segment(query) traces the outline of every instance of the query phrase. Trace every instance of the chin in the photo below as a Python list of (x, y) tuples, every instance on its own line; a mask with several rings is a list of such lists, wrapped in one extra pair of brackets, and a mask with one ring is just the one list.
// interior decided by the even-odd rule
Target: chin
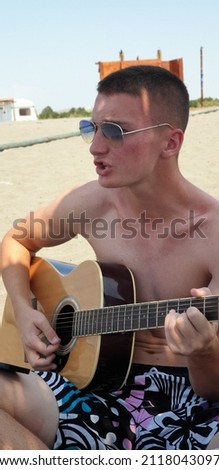
[(115, 182), (108, 180), (110, 179), (99, 177), (98, 181), (100, 185), (101, 186), (105, 188), (115, 188), (120, 187), (120, 184), (119, 184), (114, 181)]

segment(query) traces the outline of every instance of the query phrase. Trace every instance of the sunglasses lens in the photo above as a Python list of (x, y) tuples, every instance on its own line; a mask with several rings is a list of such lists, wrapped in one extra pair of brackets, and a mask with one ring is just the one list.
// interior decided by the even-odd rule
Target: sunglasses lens
[(95, 130), (96, 132), (95, 126), (91, 121), (87, 120), (82, 120), (79, 122), (79, 126), (80, 134), (83, 139), (86, 143), (90, 143), (93, 141), (95, 134)]
[(107, 138), (114, 147), (120, 147), (123, 142), (123, 138), (122, 131), (119, 125), (118, 125), (114, 123), (107, 123), (107, 122), (101, 124), (101, 130), (105, 138)]

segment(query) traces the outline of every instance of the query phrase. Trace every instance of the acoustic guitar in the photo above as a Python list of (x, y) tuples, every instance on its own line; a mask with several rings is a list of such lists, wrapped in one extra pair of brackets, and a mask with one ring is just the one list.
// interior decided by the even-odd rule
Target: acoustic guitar
[[(166, 315), (171, 308), (175, 309), (179, 312), (183, 312), (190, 306), (196, 306), (206, 317), (209, 321), (218, 320), (218, 296), (209, 296), (201, 298), (190, 297), (186, 298), (136, 303), (134, 278), (132, 272), (127, 267), (117, 264), (111, 264), (93, 261), (84, 261), (76, 267), (70, 264), (44, 260), (39, 257), (35, 257), (30, 267), (30, 282), (33, 295), (33, 305), (43, 311), (62, 341), (56, 355), (57, 370), (75, 384), (79, 389), (99, 390), (103, 389), (112, 390), (121, 388), (128, 376), (132, 362), (136, 331), (163, 327)], [(0, 361), (23, 367), (27, 367), (22, 346), (13, 311), (9, 297), (7, 297), (4, 308), (0, 338)]]

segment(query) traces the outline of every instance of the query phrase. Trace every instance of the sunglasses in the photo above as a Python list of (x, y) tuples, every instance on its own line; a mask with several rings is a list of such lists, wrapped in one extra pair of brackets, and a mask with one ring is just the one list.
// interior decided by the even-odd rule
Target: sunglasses
[(103, 135), (109, 141), (112, 146), (117, 148), (122, 146), (124, 137), (126, 135), (132, 134), (162, 127), (167, 126), (173, 129), (173, 127), (168, 123), (163, 123), (135, 130), (129, 131), (124, 132), (121, 126), (115, 123), (111, 122), (103, 122), (99, 125), (98, 125), (91, 121), (87, 120), (81, 120), (79, 123), (80, 134), (84, 141), (89, 144), (92, 142), (99, 127)]

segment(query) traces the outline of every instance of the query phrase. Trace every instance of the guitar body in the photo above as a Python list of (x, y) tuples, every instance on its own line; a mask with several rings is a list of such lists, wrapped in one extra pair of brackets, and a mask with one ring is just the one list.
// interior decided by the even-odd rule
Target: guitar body
[[(103, 389), (111, 390), (121, 388), (127, 377), (131, 366), (134, 344), (134, 332), (72, 336), (71, 325), (75, 315), (85, 310), (96, 309), (108, 306), (128, 304), (135, 302), (135, 287), (132, 274), (124, 265), (99, 263), (95, 261), (86, 261), (75, 267), (66, 263), (49, 262), (37, 257), (33, 260), (30, 270), (31, 289), (37, 309), (42, 310), (61, 339), (61, 343), (56, 358), (57, 368), (59, 372), (70, 380), (80, 389), (85, 388), (94, 390)], [(27, 367), (25, 360), (23, 349), (10, 300), (7, 296), (3, 314), (2, 327), (0, 334), (0, 361), (23, 367)]]

